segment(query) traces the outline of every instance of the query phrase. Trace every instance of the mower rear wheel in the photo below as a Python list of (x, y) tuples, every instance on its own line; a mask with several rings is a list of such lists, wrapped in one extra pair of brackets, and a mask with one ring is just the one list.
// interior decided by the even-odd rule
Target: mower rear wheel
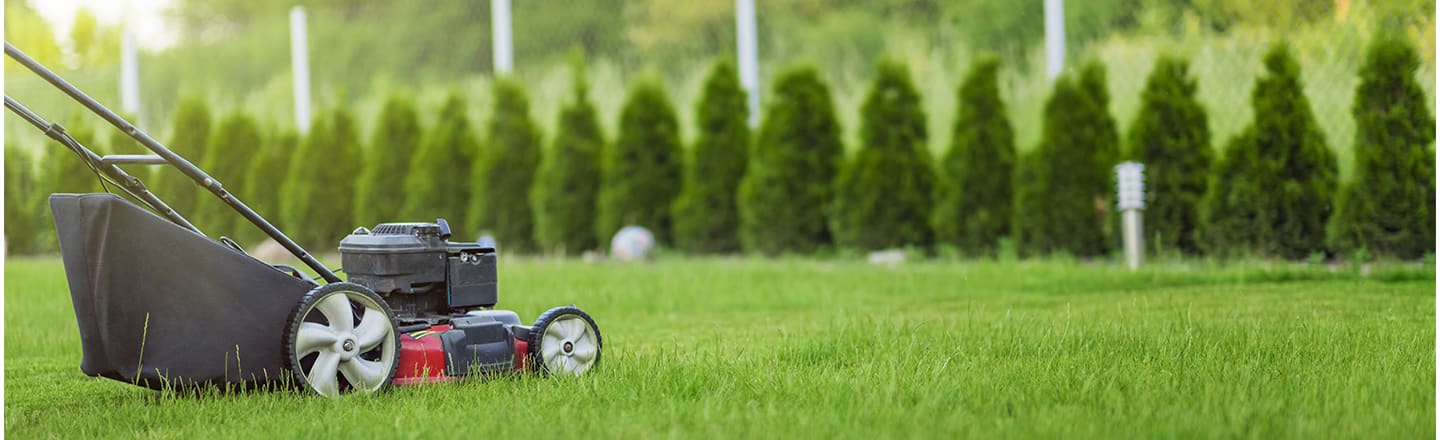
[(324, 285), (311, 290), (297, 305), (285, 334), (285, 361), (299, 383), (309, 390), (330, 397), (349, 392), (373, 392), (384, 388), (392, 381), (398, 367), (400, 351), (398, 324), (392, 310), (382, 298), (369, 289), (357, 284), (341, 282)]
[(578, 376), (594, 368), (600, 361), (603, 341), (598, 327), (589, 315), (574, 306), (552, 308), (540, 316), (530, 331), (528, 344), (531, 356), (540, 372), (551, 375), (562, 374)]

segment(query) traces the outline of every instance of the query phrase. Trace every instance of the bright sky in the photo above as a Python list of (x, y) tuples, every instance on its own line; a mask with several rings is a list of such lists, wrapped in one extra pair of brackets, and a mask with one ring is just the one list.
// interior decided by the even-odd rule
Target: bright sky
[(131, 23), (135, 38), (140, 47), (150, 49), (160, 49), (174, 45), (176, 37), (174, 31), (168, 28), (162, 16), (165, 10), (172, 4), (174, 0), (29, 0), (30, 6), (46, 19), (54, 29), (59, 41), (66, 41), (73, 23), (76, 12), (82, 7), (91, 11), (101, 23), (110, 24), (124, 21)]

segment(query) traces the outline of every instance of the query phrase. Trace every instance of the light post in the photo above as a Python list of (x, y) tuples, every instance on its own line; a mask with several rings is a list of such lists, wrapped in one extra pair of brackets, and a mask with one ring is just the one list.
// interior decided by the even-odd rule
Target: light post
[(1136, 162), (1124, 162), (1114, 167), (1117, 177), (1118, 207), (1123, 213), (1123, 241), (1127, 264), (1131, 270), (1137, 269), (1143, 258), (1143, 226), (1141, 212), (1144, 208), (1144, 164)]

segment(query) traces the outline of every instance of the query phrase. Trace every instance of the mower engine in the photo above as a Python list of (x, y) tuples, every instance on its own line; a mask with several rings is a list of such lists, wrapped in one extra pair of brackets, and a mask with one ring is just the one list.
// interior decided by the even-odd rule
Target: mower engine
[[(369, 288), (386, 302), (398, 320), (400, 353), (394, 383), (399, 384), (447, 380), (451, 377), (537, 368), (542, 371), (581, 374), (598, 360), (599, 333), (590, 317), (575, 307), (558, 307), (542, 315), (534, 326), (523, 326), (514, 311), (490, 309), (497, 303), (496, 245), (486, 242), (452, 242), (449, 224), (442, 218), (435, 223), (385, 223), (371, 229), (359, 228), (340, 242), (339, 249), (348, 281)], [(550, 357), (534, 351), (545, 343), (538, 339), (548, 332), (552, 336)], [(551, 328), (556, 321), (564, 321), (564, 328)]]

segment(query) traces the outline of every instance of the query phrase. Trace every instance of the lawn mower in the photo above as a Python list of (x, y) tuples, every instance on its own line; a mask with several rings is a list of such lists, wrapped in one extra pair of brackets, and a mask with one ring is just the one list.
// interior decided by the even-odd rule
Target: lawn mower
[[(154, 154), (98, 155), (67, 134), (63, 126), (47, 121), (6, 94), (5, 107), (76, 154), (97, 174), (106, 193), (50, 195), (50, 203), (81, 338), (83, 372), (154, 389), (172, 389), (210, 386), (229, 387), (293, 386), (326, 396), (380, 390), (392, 384), (402, 385), (526, 371), (552, 375), (579, 375), (592, 371), (601, 359), (602, 337), (592, 317), (574, 306), (552, 308), (527, 327), (513, 311), (497, 310), (497, 251), (493, 241), (456, 242), (445, 219), (420, 223), (386, 223), (356, 230), (341, 240), (338, 249), (346, 282), (212, 177), (6, 42), (5, 54), (140, 143)], [(317, 276), (289, 266), (270, 264), (253, 257), (226, 236), (212, 239), (155, 195), (119, 165), (167, 165), (175, 167), (289, 251)], [(108, 191), (118, 187), (130, 200)]]

